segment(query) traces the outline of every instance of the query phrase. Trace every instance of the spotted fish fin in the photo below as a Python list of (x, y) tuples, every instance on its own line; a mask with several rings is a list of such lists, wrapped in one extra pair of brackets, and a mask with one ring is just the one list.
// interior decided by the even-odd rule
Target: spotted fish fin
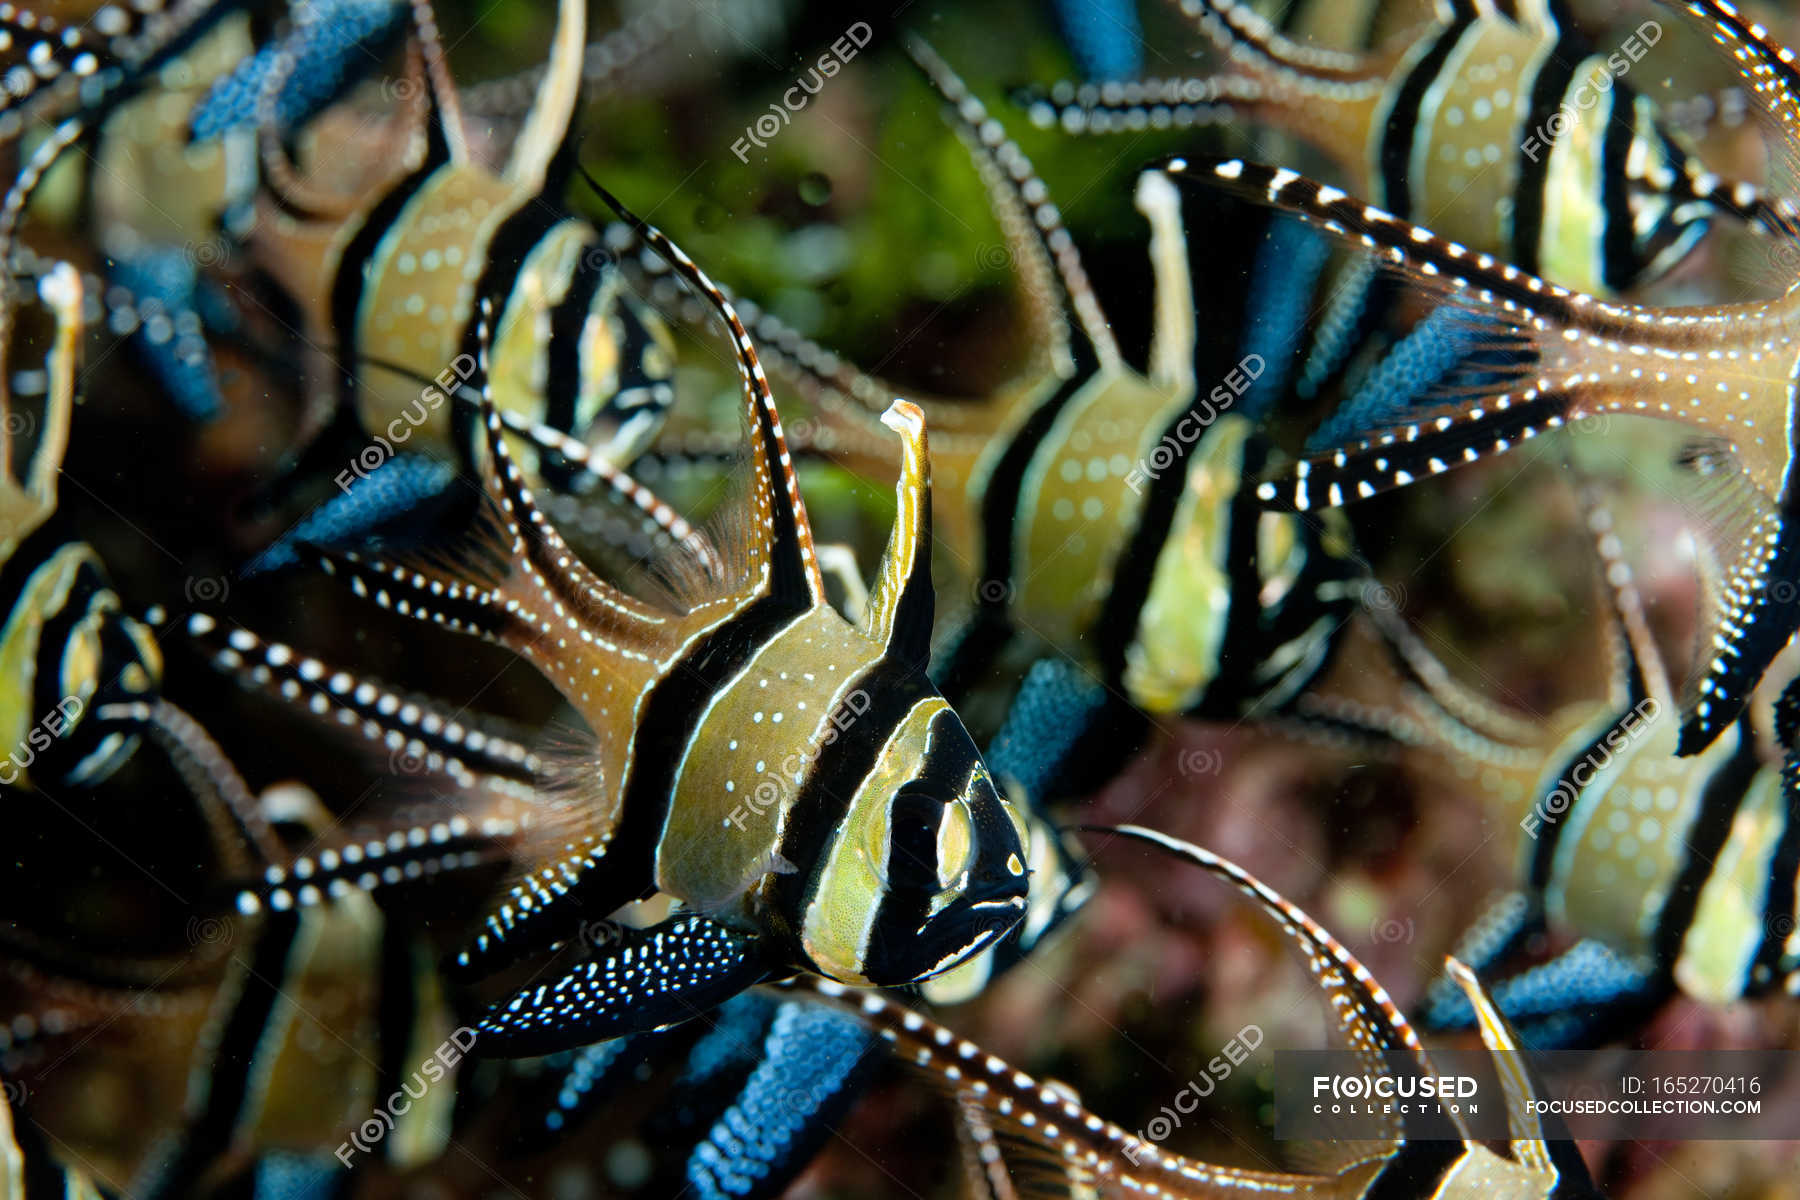
[(1036, 128), (1076, 135), (1099, 135), (1164, 129), (1208, 128), (1235, 124), (1274, 100), (1264, 81), (1246, 74), (1223, 72), (1201, 78), (1152, 78), (1125, 83), (1079, 84), (1061, 81), (1047, 88), (1031, 84), (1014, 89), (1009, 96)]
[(904, 48), (941, 97), (952, 125), (970, 152), (1007, 239), (1008, 247), (1031, 305), (1032, 343), (1051, 348), (1053, 370), (1065, 377), (1077, 370), (1118, 364), (1120, 356), (1109, 325), (1058, 211), (1027, 157), (936, 51), (922, 39), (909, 35)]
[[(1278, 72), (1298, 82), (1318, 78), (1342, 79), (1360, 75), (1368, 71), (1366, 56), (1353, 52), (1328, 49), (1294, 41), (1281, 33), (1272, 22), (1241, 0), (1179, 0), (1179, 9), (1211, 40), (1217, 49), (1241, 67), (1254, 73)], [(1488, 0), (1452, 0), (1457, 3), (1484, 3)]]
[(476, 1025), (477, 1047), (487, 1055), (518, 1056), (545, 1054), (679, 1023), (713, 1008), (766, 978), (773, 968), (758, 937), (706, 917), (690, 914), (671, 918), (644, 930), (619, 925), (591, 959), (575, 965), (551, 983), (529, 985), (490, 1009)]
[(751, 494), (745, 540), (752, 592), (765, 593), (808, 607), (824, 604), (824, 587), (815, 552), (812, 532), (775, 402), (757, 352), (732, 302), (699, 266), (659, 230), (636, 216), (584, 170), (582, 175), (608, 205), (695, 290), (704, 297), (727, 328), (741, 376), (750, 441)]
[[(1516, 1026), (1521, 1043), (1534, 1050), (1577, 1049), (1618, 1038), (1621, 1031), (1639, 1028), (1669, 999), (1672, 989), (1668, 973), (1647, 962), (1632, 959), (1593, 939), (1583, 939), (1552, 958), (1499, 981), (1491, 989), (1492, 1004)], [(1478, 1026), (1478, 1012), (1450, 980), (1436, 990), (1431, 1016), (1440, 1028), (1470, 1028)]]
[[(488, 452), (480, 469), (482, 496), (466, 536), (445, 545), (391, 555), (324, 549), (314, 551), (322, 570), (345, 579), (354, 592), (403, 615), (483, 637), (504, 645), (534, 664), (579, 710), (590, 696), (589, 674), (635, 688), (654, 674), (657, 656), (679, 632), (679, 618), (663, 607), (628, 595), (601, 579), (576, 558), (538, 506), (506, 444), (506, 425), (487, 397), (487, 332), (491, 327), (491, 305), (484, 301), (478, 339), (481, 349), (469, 388), (482, 397), (481, 423)], [(575, 626), (580, 613), (581, 639), (545, 639), (545, 631)], [(604, 740), (609, 730), (595, 727), (594, 734)]]
[(1665, 708), (1675, 705), (1675, 693), (1650, 627), (1629, 564), (1625, 561), (1613, 514), (1590, 481), (1580, 486), (1581, 500), (1607, 599), (1614, 645), (1613, 708), (1622, 711), (1648, 699)]
[(449, 69), (446, 53), (431, 0), (407, 0), (411, 7), (414, 41), (423, 62), (427, 97), (426, 124), (427, 160), (429, 164), (471, 162), (459, 96)]
[(899, 661), (922, 672), (928, 667), (935, 606), (931, 572), (931, 496), (930, 467), (925, 420), (919, 407), (897, 399), (882, 420), (902, 438), (902, 467), (896, 487), (896, 513), (888, 545), (871, 591), (863, 625), (864, 631)]
[[(674, 4), (651, 7), (624, 15), (621, 25), (589, 44), (584, 55), (582, 80), (584, 91), (596, 95), (609, 94), (631, 80), (634, 71), (644, 68), (649, 57), (669, 44), (675, 34), (691, 28), (693, 12), (688, 5)], [(464, 108), (484, 118), (518, 118), (529, 112), (537, 99), (546, 67), (534, 66), (511, 76), (481, 81), (463, 89)]]
[(556, 27), (550, 50), (548, 66), (531, 109), (514, 142), (504, 175), (508, 182), (535, 193), (558, 188), (567, 178), (580, 134), (575, 119), (582, 84), (586, 41), (586, 0), (558, 0)]
[(279, 85), (272, 99), (274, 129), (284, 132), (298, 128), (335, 101), (384, 56), (406, 27), (406, 8), (393, 0), (324, 0), (297, 6), (291, 28), (210, 86), (189, 117), (189, 138), (203, 144), (233, 131), (255, 128), (265, 85)]
[(242, 877), (250, 873), (253, 858), (259, 864), (277, 861), (285, 854), (275, 833), (238, 770), (202, 725), (166, 699), (108, 705), (97, 714), (104, 719), (123, 719), (141, 725), (168, 756), (206, 820), (219, 863), (229, 873)]
[(976, 1179), (963, 1178), (964, 1194), (1004, 1197), (1010, 1194), (992, 1180), (1002, 1177), (1018, 1196), (1080, 1198), (1156, 1195), (1175, 1200), (1217, 1200), (1254, 1194), (1275, 1194), (1300, 1198), (1356, 1195), (1380, 1169), (1379, 1157), (1355, 1162), (1333, 1175), (1290, 1174), (1225, 1167), (1171, 1153), (1090, 1112), (1068, 1087), (1035, 1079), (920, 1013), (879, 992), (853, 990), (819, 977), (803, 976), (786, 985), (849, 1012), (891, 1046), (895, 1060), (921, 1075), (950, 1098), (976, 1147), (988, 1146), (1000, 1160)]
[(1533, 1104), (1544, 1096), (1544, 1090), (1524, 1058), (1518, 1036), (1488, 990), (1472, 969), (1454, 958), (1447, 960), (1447, 971), (1475, 1007), (1480, 1035), (1499, 1077), (1506, 1104), (1510, 1148), (1513, 1160), (1556, 1181), (1555, 1195), (1599, 1195), (1583, 1161), (1560, 1118), (1555, 1115), (1541, 1116), (1533, 1111)]
[(322, 720), (359, 732), (387, 752), (396, 773), (445, 773), (468, 784), (478, 775), (529, 783), (542, 781), (546, 764), (520, 740), (483, 719), (427, 699), (405, 695), (237, 626), (228, 629), (207, 613), (190, 614), (181, 632), (219, 669), (230, 672), (246, 683)]
[(1698, 753), (1741, 713), (1751, 691), (1800, 621), (1796, 606), (1774, 603), (1768, 581), (1800, 574), (1795, 498), (1786, 493), (1788, 441), (1756, 432), (1786, 428), (1788, 400), (1785, 360), (1760, 348), (1785, 338), (1786, 300), (1674, 312), (1609, 303), (1550, 284), (1289, 171), (1230, 160), (1205, 162), (1175, 159), (1164, 167), (1183, 179), (1206, 179), (1243, 198), (1298, 214), (1348, 243), (1366, 245), (1423, 295), (1497, 328), (1487, 372), (1431, 393), (1403, 417), (1361, 432), (1334, 450), (1316, 452), (1257, 486), (1259, 500), (1295, 510), (1346, 503), (1511, 449), (1519, 442), (1586, 416), (1614, 413), (1655, 417), (1694, 431), (1697, 447), (1682, 462), (1712, 499), (1695, 507), (1716, 583), (1707, 598), (1712, 645), (1682, 691), (1681, 755)]
[[(9, 140), (18, 135), (24, 118), (39, 110), (54, 106), (85, 79), (121, 67), (108, 38), (88, 27), (61, 22), (52, 11), (39, 11), (7, 5), (0, 13), (0, 34), (4, 34), (7, 51), (0, 59), (0, 69), (6, 70), (7, 86), (0, 90), (0, 135)], [(136, 9), (124, 8), (117, 10), (124, 20), (136, 15)]]
[(1379, 752), (1408, 746), (1447, 756), (1453, 761), (1522, 769), (1541, 761), (1542, 722), (1522, 710), (1502, 705), (1461, 685), (1398, 613), (1383, 613), (1373, 604), (1365, 606), (1365, 620), (1350, 623), (1327, 677), (1295, 701), (1294, 714), (1303, 735), (1323, 735)]
[[(716, 1115), (686, 1156), (683, 1182), (702, 1200), (774, 1200), (785, 1193), (857, 1097), (876, 1057), (877, 1039), (852, 1018), (806, 1001), (784, 998), (775, 1004), (759, 1040), (752, 1048), (757, 1057), (747, 1074), (726, 1095), (724, 1105), (711, 1105)], [(706, 1045), (699, 1044), (677, 1088), (697, 1090), (715, 1085), (695, 1068)], [(735, 1005), (769, 1005), (770, 997), (755, 992), (729, 1002)]]

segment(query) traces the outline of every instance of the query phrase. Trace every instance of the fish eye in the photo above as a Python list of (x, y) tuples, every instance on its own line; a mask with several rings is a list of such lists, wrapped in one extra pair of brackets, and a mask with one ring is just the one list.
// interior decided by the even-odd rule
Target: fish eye
[(886, 861), (887, 870), (876, 869), (886, 885), (923, 889), (939, 897), (960, 889), (975, 858), (975, 822), (967, 800), (962, 796), (943, 797), (932, 784), (914, 779), (899, 789), (892, 800), (886, 852), (873, 858), (876, 864)]

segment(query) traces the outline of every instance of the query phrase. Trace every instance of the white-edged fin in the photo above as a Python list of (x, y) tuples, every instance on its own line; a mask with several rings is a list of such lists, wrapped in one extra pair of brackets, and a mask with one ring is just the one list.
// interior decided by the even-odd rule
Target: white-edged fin
[[(1340, 78), (1365, 72), (1367, 62), (1362, 55), (1299, 43), (1287, 38), (1265, 17), (1240, 0), (1179, 0), (1179, 7), (1222, 52), (1239, 63), (1255, 70), (1289, 72), (1305, 77)], [(1475, 0), (1452, 0), (1459, 5)]]
[(460, 163), (470, 162), (466, 132), (456, 88), (448, 67), (447, 58), (431, 0), (410, 0), (414, 29), (423, 59), (430, 103), (427, 118), (427, 139), (433, 160)]
[[(1324, 993), (1348, 1047), (1370, 1076), (1391, 1076), (1400, 1071), (1431, 1075), (1433, 1071), (1414, 1028), (1382, 987), (1346, 947), (1302, 910), (1238, 865), (1193, 844), (1147, 827), (1084, 825), (1074, 827), (1076, 832), (1121, 837), (1152, 845), (1223, 880), (1256, 902), (1302, 949), (1308, 969)], [(1453, 1115), (1413, 1120), (1398, 1116), (1387, 1128), (1395, 1144), (1409, 1140), (1469, 1140), (1459, 1116)]]
[(1618, 685), (1623, 708), (1648, 697), (1664, 708), (1672, 708), (1677, 698), (1645, 614), (1643, 605), (1616, 531), (1614, 517), (1593, 483), (1584, 480), (1579, 487), (1580, 501), (1593, 542), (1615, 629), (1620, 633)]
[(870, 594), (863, 628), (868, 636), (886, 646), (887, 653), (902, 663), (922, 671), (928, 666), (935, 605), (931, 566), (931, 474), (924, 414), (915, 404), (896, 399), (882, 421), (902, 439), (902, 465), (896, 485), (896, 513), (887, 548)]
[(582, 83), (586, 30), (586, 0), (558, 0), (556, 25), (549, 56), (549, 64), (529, 114), (517, 136), (504, 173), (507, 181), (536, 193), (543, 190), (551, 176), (554, 159), (569, 150)]
[(824, 588), (814, 549), (812, 533), (775, 403), (755, 347), (729, 298), (691, 258), (658, 229), (638, 217), (584, 170), (581, 175), (609, 206), (692, 287), (704, 297), (723, 322), (732, 343), (743, 386), (749, 432), (752, 485), (746, 547), (755, 588), (807, 608), (825, 604)]
[(1074, 360), (1091, 356), (1108, 369), (1121, 360), (1108, 323), (1057, 208), (1028, 158), (935, 50), (921, 38), (908, 35), (903, 46), (943, 99), (956, 131), (969, 150), (988, 192), (1032, 307), (1033, 344), (1050, 346), (1058, 374), (1068, 374), (1075, 366)]
[(1470, 967), (1452, 956), (1445, 961), (1449, 974), (1466, 995), (1475, 1010), (1479, 1032), (1501, 1084), (1506, 1101), (1511, 1158), (1532, 1171), (1544, 1173), (1557, 1195), (1599, 1196), (1585, 1163), (1559, 1116), (1541, 1117), (1532, 1110), (1532, 1104), (1545, 1096), (1523, 1055), (1518, 1036), (1484, 984)]
[(1009, 1194), (995, 1179), (1003, 1179), (1016, 1195), (1074, 1200), (1152, 1196), (1170, 1200), (1223, 1200), (1227, 1197), (1284, 1196), (1300, 1200), (1361, 1195), (1386, 1161), (1378, 1154), (1324, 1174), (1274, 1172), (1223, 1166), (1173, 1153), (1089, 1111), (1069, 1087), (1033, 1077), (927, 1017), (877, 991), (851, 988), (810, 974), (788, 981), (782, 986), (816, 996), (851, 1015), (889, 1044), (896, 1061), (921, 1074), (955, 1104), (963, 1135), (976, 1151), (976, 1168), (963, 1171), (964, 1194), (989, 1200)]
[(1139, 174), (1134, 203), (1151, 228), (1149, 252), (1153, 275), (1153, 322), (1147, 377), (1160, 389), (1174, 395), (1192, 395), (1195, 387), (1194, 355), (1198, 332), (1188, 246), (1179, 192), (1164, 173), (1150, 169)]

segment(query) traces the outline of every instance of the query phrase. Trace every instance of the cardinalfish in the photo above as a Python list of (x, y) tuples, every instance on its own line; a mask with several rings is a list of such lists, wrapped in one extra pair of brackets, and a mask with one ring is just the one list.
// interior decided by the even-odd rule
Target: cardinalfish
[(1401, 216), (1428, 220), (1444, 235), (1574, 289), (1613, 295), (1654, 281), (1687, 255), (1717, 215), (1779, 229), (1789, 212), (1747, 183), (1728, 183), (1704, 167), (1659, 120), (1657, 107), (1623, 79), (1662, 37), (1660, 23), (1645, 21), (1606, 54), (1566, 27), (1552, 0), (1497, 6), (1481, 0), (1441, 0), (1433, 22), (1392, 37), (1373, 50), (1329, 50), (1290, 40), (1242, 0), (1182, 0), (1181, 6), (1230, 63), (1212, 76), (1106, 85), (1058, 85), (1049, 95), (1025, 94), (1034, 122), (1079, 134), (1251, 121), (1291, 134), (1332, 159), (1344, 187)]
[[(0, 588), (7, 614), (0, 636), (0, 657), (6, 686), (0, 693), (0, 744), (8, 748), (0, 769), (0, 782), (22, 788), (51, 783), (90, 786), (105, 780), (138, 744), (134, 724), (102, 715), (108, 704), (152, 696), (161, 685), (162, 656), (150, 627), (126, 612), (96, 551), (58, 518), (58, 480), (68, 442), (74, 398), (83, 293), (78, 274), (65, 263), (46, 274), (39, 291), (56, 320), (54, 339), (45, 363), (46, 401), (41, 423), (13, 419), (14, 406), (4, 371), (0, 369), (0, 403), (9, 415), (0, 434)], [(12, 470), (14, 430), (36, 426), (35, 443), (20, 475)]]
[(581, 925), (658, 890), (683, 902), (681, 911), (495, 1007), (479, 1026), (487, 1050), (539, 1054), (687, 1019), (772, 974), (805, 969), (857, 986), (910, 984), (949, 969), (1007, 933), (1026, 914), (1025, 822), (997, 789), (965, 728), (926, 676), (934, 604), (930, 567), (930, 483), (924, 420), (915, 406), (898, 401), (886, 418), (903, 443), (898, 517), (862, 622), (853, 626), (826, 604), (811, 531), (772, 396), (753, 346), (728, 301), (696, 265), (654, 229), (628, 218), (716, 306), (733, 336), (750, 430), (749, 494), (718, 537), (685, 539), (661, 564), (669, 591), (649, 600), (614, 588), (577, 560), (539, 509), (502, 436), (506, 424), (487, 396), (489, 325), (483, 325), (472, 391), (483, 396), (485, 506), (466, 542), (402, 557), (321, 551), (322, 566), (385, 608), (503, 644), (539, 670), (581, 714), (590, 735), (570, 769), (567, 839), (515, 885), (456, 964), (462, 974), (484, 974), (576, 935)]
[[(212, 844), (215, 876), (204, 901), (190, 905), (186, 953), (140, 960), (87, 954), (35, 931), (11, 931), (5, 940), (20, 1004), (0, 1034), (0, 1064), (30, 1083), (34, 1117), (54, 1122), (61, 1140), (110, 1179), (130, 1179), (121, 1194), (174, 1200), (254, 1172), (258, 1196), (284, 1194), (265, 1180), (275, 1167), (326, 1183), (367, 1154), (399, 1170), (436, 1160), (447, 1144), (460, 1060), (474, 1043), (474, 1031), (457, 1023), (434, 949), (424, 940), (390, 925), (373, 892), (502, 862), (517, 844), (531, 806), (486, 778), (438, 800), (418, 824), (406, 815), (341, 827), (310, 789), (282, 783), (254, 796), (223, 751), (199, 724), (163, 701), (126, 704), (167, 752), (202, 813)], [(124, 1063), (186, 1096), (177, 1110), (124, 1134), (86, 1126), (61, 1103)], [(50, 1053), (56, 1070), (32, 1071)], [(79, 1053), (92, 1040), (101, 1054)]]
[[(1247, 358), (1213, 386), (1196, 379), (1196, 303), (1189, 255), (1200, 252), (1183, 231), (1176, 191), (1154, 173), (1140, 178), (1136, 203), (1151, 225), (1150, 255), (1155, 276), (1154, 335), (1146, 373), (1125, 362), (1050, 194), (1020, 149), (929, 45), (913, 40), (907, 49), (944, 99), (944, 112), (974, 158), (1020, 275), (1035, 360), (1019, 377), (978, 401), (924, 401), (933, 425), (933, 471), (940, 484), (936, 527), (941, 545), (976, 574), (973, 610), (955, 633), (939, 679), (954, 698), (984, 679), (1011, 647), (1057, 650), (1034, 667), (1012, 713), (1043, 715), (1014, 732), (1042, 741), (1030, 758), (1049, 764), (1080, 727), (1100, 728), (1113, 696), (1126, 697), (1137, 715), (1228, 714), (1278, 709), (1303, 690), (1329, 660), (1334, 634), (1351, 615), (1365, 578), (1342, 522), (1296, 520), (1244, 502), (1243, 483), (1263, 472), (1269, 447), (1255, 431), (1257, 407), (1245, 390), (1264, 363)], [(773, 347), (773, 361), (818, 409), (814, 449), (859, 474), (880, 472), (872, 426), (888, 386), (763, 316), (756, 326)], [(1063, 772), (1046, 765), (1031, 774), (1063, 784)]]
[[(494, 403), (500, 410), (586, 441), (611, 461), (629, 461), (655, 430), (670, 399), (671, 343), (657, 319), (625, 292), (620, 273), (593, 226), (570, 216), (558, 198), (574, 162), (586, 19), (580, 0), (561, 0), (549, 64), (502, 171), (475, 162), (429, 6), (414, 6), (425, 69), (425, 133), (412, 162), (354, 199), (315, 196), (290, 180), (270, 180), (272, 197), (250, 238), (250, 256), (301, 306), (312, 341), (332, 348), (318, 378), (331, 380), (336, 394), (325, 401), (343, 437), (317, 442), (310, 458), (367, 473), (370, 435), (385, 435), (388, 446), (452, 451), (466, 463), (480, 451), (480, 427), (468, 407), (445, 403), (444, 392), (419, 385), (437, 379), (443, 389), (465, 379), (474, 355), (480, 298), (495, 298), (499, 313), (488, 372)], [(556, 459), (523, 438), (515, 445), (535, 477)]]
[[(1067, 1086), (1039, 1081), (921, 1014), (879, 993), (854, 994), (829, 981), (802, 979), (792, 984), (843, 1008), (888, 1043), (897, 1060), (930, 1081), (954, 1104), (967, 1195), (998, 1198), (1029, 1194), (1060, 1197), (1156, 1196), (1179, 1200), (1241, 1196), (1476, 1198), (1489, 1196), (1587, 1198), (1599, 1195), (1576, 1147), (1554, 1117), (1544, 1118), (1534, 1106), (1543, 1094), (1524, 1057), (1517, 1036), (1474, 971), (1452, 957), (1448, 970), (1477, 1013), (1479, 1033), (1503, 1084), (1508, 1134), (1505, 1154), (1476, 1137), (1456, 1111), (1385, 1115), (1380, 1141), (1344, 1143), (1341, 1154), (1326, 1148), (1326, 1165), (1307, 1174), (1264, 1171), (1217, 1165), (1171, 1152), (1091, 1112)], [(1251, 898), (1304, 953), (1307, 967), (1327, 999), (1337, 1028), (1369, 1077), (1437, 1074), (1413, 1027), (1363, 965), (1320, 924), (1241, 867), (1196, 846), (1140, 826), (1088, 829), (1150, 845), (1200, 868)]]
[[(1618, 413), (1672, 421), (1697, 435), (1683, 461), (1709, 493), (1700, 530), (1702, 564), (1717, 583), (1708, 593), (1710, 640), (1683, 695), (1679, 754), (1697, 754), (1733, 723), (1769, 664), (1800, 624), (1800, 607), (1778, 601), (1771, 584), (1800, 577), (1792, 470), (1792, 386), (1800, 361), (1792, 333), (1800, 319), (1800, 291), (1789, 289), (1778, 299), (1708, 307), (1648, 307), (1610, 302), (1559, 286), (1291, 171), (1243, 162), (1179, 159), (1165, 167), (1173, 180), (1215, 188), (1299, 215), (1349, 244), (1362, 245), (1439, 307), (1427, 320), (1458, 330), (1468, 340), (1470, 372), (1453, 372), (1417, 399), (1374, 393), (1335, 414), (1301, 459), (1258, 485), (1258, 498), (1277, 508), (1311, 510), (1353, 502), (1499, 453), (1586, 415)], [(1729, 52), (1779, 128), (1787, 155), (1800, 143), (1800, 92), (1785, 50), (1719, 0), (1695, 0), (1685, 5)]]
[[(1579, 939), (1570, 950), (1499, 985), (1499, 1001), (1539, 1044), (1572, 1043), (1598, 1031), (1615, 1036), (1675, 992), (1718, 1006), (1775, 991), (1800, 996), (1800, 937), (1794, 933), (1800, 856), (1800, 759), (1791, 697), (1776, 712), (1781, 761), (1761, 763), (1749, 717), (1739, 718), (1696, 756), (1675, 757), (1679, 723), (1673, 687), (1647, 624), (1608, 509), (1588, 495), (1584, 504), (1609, 596), (1606, 638), (1613, 669), (1606, 695), (1568, 705), (1533, 727), (1515, 714), (1470, 700), (1453, 712), (1427, 680), (1364, 678), (1346, 691), (1308, 695), (1299, 711), (1344, 726), (1378, 729), (1403, 746), (1435, 787), (1456, 776), (1472, 781), (1494, 823), (1498, 843), (1514, 859), (1518, 888), (1475, 925), (1459, 954), (1484, 970), (1514, 958), (1531, 937), (1547, 930)], [(1439, 986), (1432, 1023), (1465, 1023), (1471, 1015), (1453, 989)]]
[[(552, 1063), (544, 1081), (516, 1104), (521, 1135), (535, 1151), (573, 1137), (614, 1132), (596, 1122), (625, 1096), (641, 1092), (648, 1072), (681, 1068), (644, 1135), (661, 1148), (653, 1179), (639, 1190), (673, 1194), (686, 1188), (701, 1196), (770, 1197), (784, 1194), (864, 1091), (880, 1058), (877, 1039), (853, 1017), (798, 997), (753, 988), (703, 1017), (677, 1026), (588, 1046)], [(933, 1006), (968, 1000), (1022, 957), (1044, 949), (1047, 939), (1090, 897), (1096, 883), (1072, 837), (1021, 802), (1030, 826), (1030, 894), (1027, 915), (1000, 943), (923, 982), (918, 991)]]

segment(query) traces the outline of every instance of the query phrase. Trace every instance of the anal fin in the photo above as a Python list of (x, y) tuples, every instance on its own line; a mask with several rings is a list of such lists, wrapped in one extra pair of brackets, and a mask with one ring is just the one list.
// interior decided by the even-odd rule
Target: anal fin
[(486, 1054), (512, 1056), (543, 1054), (679, 1023), (709, 1010), (768, 977), (772, 966), (763, 952), (761, 939), (712, 919), (692, 914), (674, 917), (647, 929), (620, 928), (599, 956), (576, 965), (552, 983), (532, 985), (490, 1009), (477, 1026), (477, 1046)]

